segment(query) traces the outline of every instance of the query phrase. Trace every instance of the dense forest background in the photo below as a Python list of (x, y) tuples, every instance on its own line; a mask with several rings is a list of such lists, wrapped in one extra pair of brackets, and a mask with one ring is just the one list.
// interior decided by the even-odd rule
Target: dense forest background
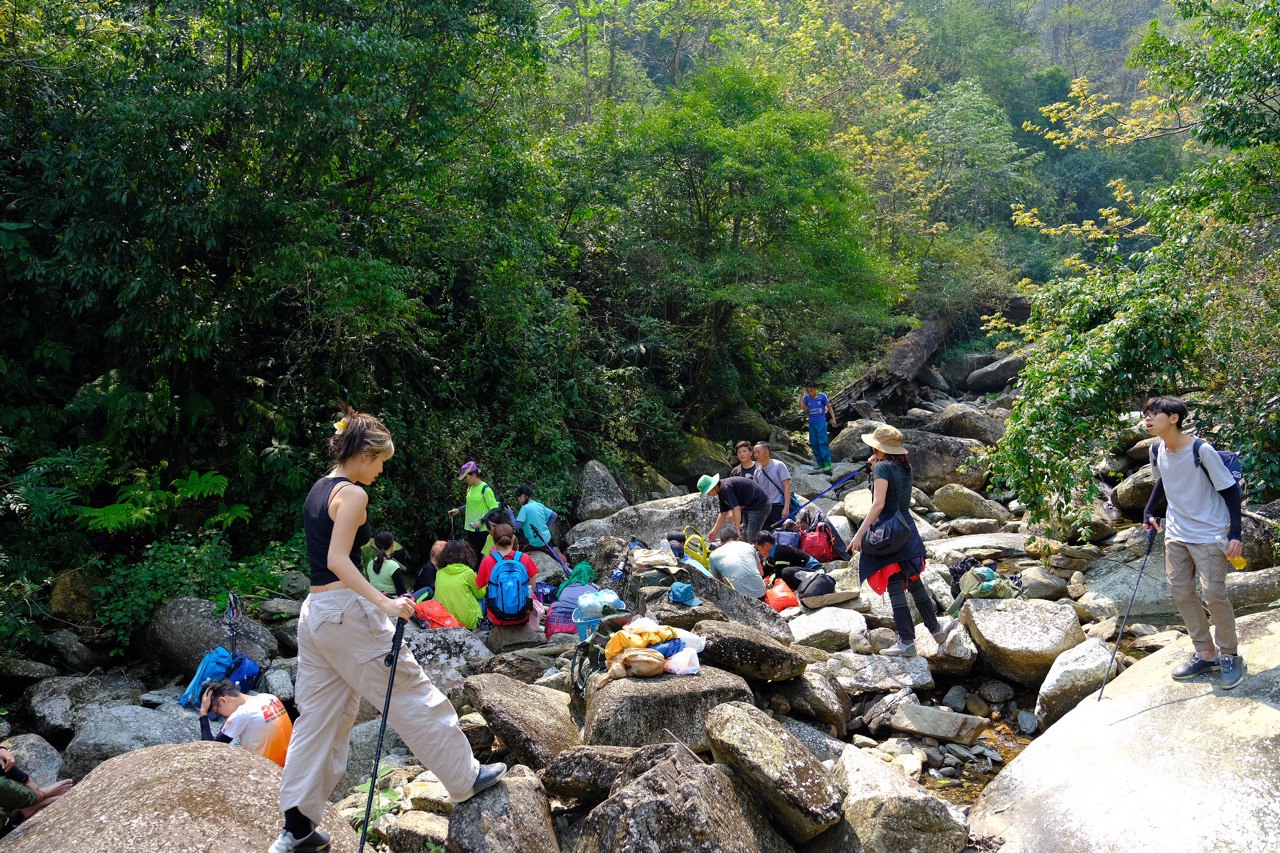
[[(478, 458), (504, 491), (527, 479), (564, 507), (580, 461), (595, 456), (621, 468), (652, 460), (743, 406), (776, 418), (809, 375), (836, 386), (925, 316), (949, 321), (952, 351), (1001, 341), (1036, 346), (996, 471), (1038, 513), (1061, 512), (1135, 400), (1156, 389), (1199, 390), (1206, 417), (1243, 453), (1257, 495), (1280, 486), (1280, 392), (1275, 251), (1280, 130), (1280, 9), (1275, 1), (1162, 3), (1155, 0), (597, 0), (590, 2), (350, 0), (5, 0), (0, 5), (0, 518), (0, 637), (35, 643), (51, 579), (76, 569), (99, 586), (102, 630), (125, 640), (155, 605), (178, 593), (249, 588), (298, 563), (298, 504), (315, 477), (339, 399), (384, 416), (397, 438), (398, 456), (377, 488), (377, 520), (412, 547), (443, 531), (460, 460)], [(984, 339), (983, 318), (1016, 291), (1034, 297), (1031, 322)]]

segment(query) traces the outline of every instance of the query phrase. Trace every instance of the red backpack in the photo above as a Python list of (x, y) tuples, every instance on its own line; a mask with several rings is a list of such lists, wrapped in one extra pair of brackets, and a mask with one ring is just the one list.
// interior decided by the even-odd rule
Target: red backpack
[(833, 546), (832, 537), (825, 524), (820, 524), (812, 531), (808, 531), (801, 534), (800, 549), (822, 563), (826, 563), (836, 560), (838, 556)]

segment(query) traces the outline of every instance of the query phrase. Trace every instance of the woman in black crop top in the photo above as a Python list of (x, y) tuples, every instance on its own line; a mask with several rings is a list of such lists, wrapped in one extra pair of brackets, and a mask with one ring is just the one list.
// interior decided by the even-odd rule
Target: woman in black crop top
[[(415, 615), (412, 599), (387, 597), (369, 583), (359, 567), (359, 549), (370, 538), (365, 487), (373, 483), (395, 451), (390, 433), (376, 417), (348, 409), (329, 442), (335, 466), (312, 487), (304, 505), (303, 522), (311, 579), (310, 593), (301, 610), (298, 629), (298, 666), (295, 693), (299, 715), (288, 747), (281, 788), (281, 807), (286, 824), (269, 853), (313, 853), (328, 849), (329, 835), (318, 828), (327, 801), (346, 767), (349, 735), (362, 698), (381, 708), (386, 698), (394, 619), (407, 619)], [(430, 682), (405, 644), (400, 651), (387, 719), (421, 763), (438, 777), (456, 803), (497, 782), (507, 767), (502, 764), (479, 766), (448, 699)]]

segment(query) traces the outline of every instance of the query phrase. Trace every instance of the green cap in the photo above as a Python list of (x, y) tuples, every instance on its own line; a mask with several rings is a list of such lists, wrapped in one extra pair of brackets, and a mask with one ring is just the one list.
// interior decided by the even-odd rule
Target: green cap
[(699, 492), (702, 497), (706, 497), (709, 491), (717, 486), (720, 480), (719, 474), (713, 475), (707, 475), (703, 474), (698, 480), (697, 487)]

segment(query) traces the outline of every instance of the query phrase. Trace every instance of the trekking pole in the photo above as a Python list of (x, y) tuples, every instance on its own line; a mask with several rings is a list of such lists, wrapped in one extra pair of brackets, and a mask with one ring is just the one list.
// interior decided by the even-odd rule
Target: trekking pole
[(1148, 529), (1145, 538), (1145, 548), (1138, 578), (1136, 582), (1123, 618), (1120, 624), (1110, 661), (1104, 675), (1104, 680), (1099, 692), (1099, 703), (1102, 699), (1108, 679), (1115, 661), (1126, 624), (1145, 570), (1145, 566), (1155, 540), (1156, 529)]
[(870, 471), (870, 465), (867, 464), (853, 471), (810, 499), (772, 525), (775, 529), (802, 511), (806, 507), (813, 503), (819, 498), (831, 491), (837, 489), (850, 479)]
[(389, 678), (379, 730), (372, 770), (364, 820), (361, 827), (359, 851), (363, 853), (367, 834), (373, 801), (377, 786), (380, 761), (399, 652), (401, 647), (406, 621), (402, 619), (397, 619), (391, 650), (384, 659), (384, 663), (390, 668)]

